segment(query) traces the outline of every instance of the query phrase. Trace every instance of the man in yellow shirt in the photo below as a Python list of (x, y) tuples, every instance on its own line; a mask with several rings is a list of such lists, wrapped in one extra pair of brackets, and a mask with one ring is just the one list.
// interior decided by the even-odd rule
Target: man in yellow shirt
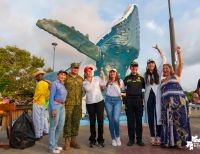
[(35, 130), (36, 140), (40, 140), (41, 139), (43, 135), (44, 125), (44, 108), (46, 99), (48, 99), (49, 95), (49, 88), (50, 82), (46, 80), (43, 80), (43, 75), (47, 72), (45, 72), (41, 70), (36, 72), (32, 75), (37, 81), (38, 82), (36, 87), (35, 92), (33, 99), (33, 109), (32, 113), (33, 119), (34, 128)]

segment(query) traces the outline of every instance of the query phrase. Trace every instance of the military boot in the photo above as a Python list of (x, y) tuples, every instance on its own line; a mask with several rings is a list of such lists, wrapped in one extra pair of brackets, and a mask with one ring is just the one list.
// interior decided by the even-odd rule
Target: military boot
[(76, 136), (73, 136), (71, 139), (70, 146), (76, 149), (80, 149), (82, 147), (77, 143), (76, 138)]
[(64, 145), (63, 150), (67, 151), (70, 150), (70, 142), (71, 138), (69, 137), (68, 137), (64, 139)]

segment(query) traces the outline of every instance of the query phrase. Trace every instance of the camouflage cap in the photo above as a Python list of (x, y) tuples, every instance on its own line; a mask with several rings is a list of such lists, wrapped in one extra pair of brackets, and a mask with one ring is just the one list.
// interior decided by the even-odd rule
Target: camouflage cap
[(134, 61), (133, 60), (130, 64), (130, 66), (138, 66), (138, 62)]
[(71, 64), (71, 68), (75, 68), (78, 67), (79, 68), (80, 67), (80, 63), (74, 63), (76, 62), (72, 63)]

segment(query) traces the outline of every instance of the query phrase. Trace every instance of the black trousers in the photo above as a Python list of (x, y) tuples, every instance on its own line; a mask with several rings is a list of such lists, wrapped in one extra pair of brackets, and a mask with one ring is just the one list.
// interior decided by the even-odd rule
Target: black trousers
[(148, 121), (150, 133), (151, 137), (160, 137), (161, 133), (161, 125), (157, 125), (157, 121), (156, 108), (156, 98), (155, 94), (151, 88), (150, 94), (149, 92), (149, 97), (147, 103), (147, 107)]
[(86, 104), (87, 110), (89, 115), (90, 125), (90, 130), (91, 136), (90, 134), (89, 140), (90, 142), (95, 143), (96, 141), (96, 120), (97, 118), (98, 126), (98, 137), (97, 139), (98, 143), (104, 143), (103, 133), (103, 129), (104, 125), (103, 126), (104, 116), (104, 102), (102, 99), (102, 101), (97, 103), (91, 104)]
[(127, 97), (127, 103), (126, 101), (127, 109), (127, 114), (128, 128), (128, 132), (129, 140), (131, 141), (135, 141), (135, 133), (136, 135), (137, 142), (142, 142), (142, 129), (143, 131), (142, 124), (143, 108), (143, 101), (141, 97)]

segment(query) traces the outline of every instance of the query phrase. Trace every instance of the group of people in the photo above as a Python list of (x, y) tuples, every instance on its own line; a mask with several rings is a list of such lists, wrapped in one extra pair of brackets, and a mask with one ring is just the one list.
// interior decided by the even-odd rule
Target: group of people
[[(157, 69), (156, 62), (152, 59), (147, 60), (147, 68), (144, 77), (138, 73), (139, 64), (135, 61), (130, 62), (130, 69), (131, 73), (122, 80), (119, 76), (117, 71), (114, 67), (110, 69), (107, 78), (102, 69), (100, 76), (93, 76), (94, 67), (90, 66), (86, 66), (84, 69), (84, 78), (78, 75), (79, 69), (79, 63), (71, 63), (71, 73), (60, 70), (57, 74), (57, 80), (51, 84), (47, 81), (42, 79), (44, 72), (37, 72), (34, 76), (38, 81), (33, 102), (33, 120), (35, 128), (36, 136), (38, 140), (42, 137), (44, 128), (44, 108), (46, 100), (49, 98), (49, 103), (48, 108), (50, 121), (49, 134), (49, 143), (48, 148), (53, 153), (60, 153), (61, 150), (69, 150), (71, 147), (76, 148), (81, 148), (76, 139), (78, 135), (80, 121), (82, 114), (82, 97), (86, 96), (86, 107), (89, 115), (90, 127), (90, 131), (89, 144), (91, 148), (95, 145), (102, 147), (105, 147), (103, 133), (104, 135), (104, 108), (106, 111), (109, 122), (109, 129), (112, 141), (112, 146), (121, 146), (120, 133), (120, 125), (119, 120), (123, 102), (124, 103), (127, 117), (128, 139), (127, 146), (132, 146), (135, 142), (140, 146), (144, 146), (142, 139), (142, 135), (143, 125), (142, 127), (143, 108), (145, 108), (145, 112), (147, 116), (147, 121), (148, 121), (152, 145), (160, 145), (164, 147), (176, 147), (181, 148), (186, 145), (187, 141), (191, 140), (190, 124), (188, 116), (188, 107), (189, 103), (179, 83), (183, 66), (183, 60), (180, 47), (177, 47), (177, 53), (179, 62), (175, 72), (171, 65), (166, 63), (166, 59), (164, 55), (157, 45), (154, 47), (160, 55), (162, 61), (159, 67)], [(63, 128), (64, 146), (62, 147), (57, 145), (60, 133)], [(96, 131), (96, 119), (98, 126), (98, 131)], [(162, 73), (164, 78), (162, 80)]]

